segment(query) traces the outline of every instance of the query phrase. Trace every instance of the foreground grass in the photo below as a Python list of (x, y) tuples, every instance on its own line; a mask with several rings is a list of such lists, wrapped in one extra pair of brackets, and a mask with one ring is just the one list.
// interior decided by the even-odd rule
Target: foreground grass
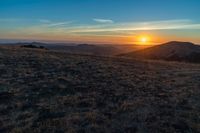
[(61, 53), (43, 50), (34, 50), (19, 48), (6, 48), (0, 47), (0, 132), (66, 132), (78, 132), (82, 133), (87, 132), (144, 132), (200, 132), (200, 66), (193, 64), (151, 61), (143, 61), (115, 58), (96, 57)]

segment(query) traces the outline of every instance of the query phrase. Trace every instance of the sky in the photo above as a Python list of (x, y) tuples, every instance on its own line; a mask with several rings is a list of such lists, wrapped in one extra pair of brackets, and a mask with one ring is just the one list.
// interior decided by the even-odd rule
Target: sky
[(173, 40), (182, 41), (188, 41), (200, 44), (200, 0), (0, 0), (0, 40), (27, 40), (57, 42), (98, 43), (129, 44), (135, 44), (140, 43), (140, 38), (147, 38), (149, 44), (157, 44)]

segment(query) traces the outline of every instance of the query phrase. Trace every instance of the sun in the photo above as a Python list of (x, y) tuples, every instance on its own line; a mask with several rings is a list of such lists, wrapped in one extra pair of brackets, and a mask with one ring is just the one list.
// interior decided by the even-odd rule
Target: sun
[(140, 41), (144, 43), (146, 43), (148, 39), (146, 37), (142, 37)]
[(144, 36), (139, 36), (138, 39), (139, 44), (149, 44), (150, 42), (150, 37), (146, 35)]

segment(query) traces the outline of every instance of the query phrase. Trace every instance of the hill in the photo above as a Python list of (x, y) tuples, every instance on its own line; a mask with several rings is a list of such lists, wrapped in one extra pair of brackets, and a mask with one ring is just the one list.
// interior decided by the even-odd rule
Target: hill
[(105, 132), (164, 132), (168, 133), (183, 132), (200, 132), (200, 102), (200, 92), (199, 88), (200, 72), (200, 64), (154, 61), (148, 61), (129, 59), (94, 56), (86, 55), (70, 54), (41, 49), (34, 49), (8, 46), (6, 47), (0, 47), (0, 132), (27, 132), (31, 133), (38, 132), (81, 132), (96, 133)]
[(24, 46), (30, 48), (45, 48), (50, 50), (54, 50), (68, 53), (73, 54), (83, 54), (87, 55), (104, 56), (114, 56), (123, 53), (139, 50), (149, 47), (149, 46), (132, 45), (126, 44), (121, 45), (117, 44), (100, 44), (102, 45), (94, 44), (83, 44), (65, 43), (51, 43), (33, 42), (21, 42), (17, 43), (10, 43), (0, 44), (0, 46)]
[(76, 54), (85, 54), (90, 55), (107, 56), (114, 55), (121, 52), (120, 51), (118, 48), (108, 45), (108, 46), (103, 45), (105, 46), (98, 45), (86, 44), (75, 44), (70, 46), (62, 45), (58, 45), (50, 46), (48, 47), (54, 50), (57, 50), (69, 53)]
[(122, 56), (134, 58), (151, 59), (167, 60), (172, 61), (181, 61), (192, 62), (196, 62), (200, 63), (200, 46), (189, 42), (183, 42), (171, 41), (173, 42), (164, 43), (166, 44), (159, 45), (149, 48), (133, 52), (132, 52), (125, 54), (120, 55)]

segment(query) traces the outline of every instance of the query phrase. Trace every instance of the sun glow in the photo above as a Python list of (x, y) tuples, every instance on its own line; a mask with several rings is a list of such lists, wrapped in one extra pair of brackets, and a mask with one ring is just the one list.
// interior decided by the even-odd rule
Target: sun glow
[(149, 36), (142, 36), (138, 37), (138, 40), (139, 44), (144, 44), (142, 45), (149, 44), (151, 40)]
[(147, 42), (147, 38), (146, 37), (142, 37), (144, 38), (141, 38), (141, 42), (146, 43)]

